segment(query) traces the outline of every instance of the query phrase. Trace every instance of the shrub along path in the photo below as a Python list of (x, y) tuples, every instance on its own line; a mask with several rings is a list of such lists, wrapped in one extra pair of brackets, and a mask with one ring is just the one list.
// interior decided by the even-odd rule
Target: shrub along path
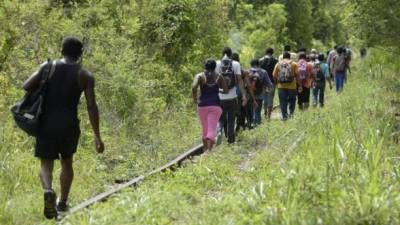
[(400, 174), (398, 157), (400, 150), (391, 136), (392, 130), (393, 113), (388, 112), (389, 100), (399, 98), (398, 94), (385, 87), (384, 82), (395, 75), (389, 74), (386, 80), (373, 78), (363, 71), (354, 71), (345, 87), (344, 92), (338, 95), (328, 89), (328, 97), (325, 109), (312, 108), (306, 112), (297, 112), (295, 118), (285, 122), (272, 120), (251, 132), (243, 132), (237, 144), (220, 146), (210, 153), (203, 155), (193, 162), (188, 162), (184, 169), (155, 176), (144, 182), (134, 191), (128, 190), (104, 203), (68, 217), (61, 223), (66, 224), (398, 224), (400, 208)]

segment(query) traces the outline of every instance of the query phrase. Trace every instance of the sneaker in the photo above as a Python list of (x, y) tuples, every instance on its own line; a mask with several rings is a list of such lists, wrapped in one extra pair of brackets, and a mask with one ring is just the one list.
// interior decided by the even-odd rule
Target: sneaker
[(56, 195), (54, 191), (52, 190), (46, 190), (44, 193), (44, 216), (48, 219), (52, 219), (57, 218), (56, 201)]
[(60, 213), (65, 213), (69, 211), (69, 206), (67, 202), (68, 201), (58, 201), (58, 203), (56, 207), (57, 212)]

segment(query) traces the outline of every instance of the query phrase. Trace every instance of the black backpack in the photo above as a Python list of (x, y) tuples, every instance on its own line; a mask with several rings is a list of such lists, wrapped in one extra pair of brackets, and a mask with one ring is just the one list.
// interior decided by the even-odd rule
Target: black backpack
[(274, 69), (277, 62), (277, 60), (272, 56), (264, 56), (264, 57), (260, 59), (260, 67), (268, 72), (268, 74), (272, 73)]
[(321, 84), (325, 82), (325, 77), (321, 67), (321, 64), (319, 63), (315, 63), (313, 67), (313, 75), (314, 79), (317, 84)]
[(40, 72), (39, 76), (41, 77), (40, 83), (38, 88), (31, 92), (26, 93), (24, 97), (19, 101), (11, 108), (11, 112), (18, 127), (28, 134), (30, 136), (36, 136), (38, 127), (39, 119), (42, 112), (42, 106), (48, 83), (49, 79), (51, 78), (54, 73), (56, 65), (55, 61), (51, 62), (49, 61)]
[(236, 86), (237, 82), (235, 74), (233, 70), (233, 64), (231, 59), (230, 59), (225, 55), (221, 61), (220, 72), (220, 73), (224, 79), (228, 87), (228, 89), (231, 89)]
[(256, 70), (250, 69), (250, 73), (249, 77), (251, 82), (251, 87), (253, 91), (254, 95), (258, 95), (262, 94), (263, 90), (263, 82), (260, 74), (258, 70)]

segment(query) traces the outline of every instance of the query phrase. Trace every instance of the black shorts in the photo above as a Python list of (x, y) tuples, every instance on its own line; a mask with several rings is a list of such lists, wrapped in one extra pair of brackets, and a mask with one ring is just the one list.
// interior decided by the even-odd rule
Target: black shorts
[(62, 160), (63, 159), (67, 159), (71, 157), (77, 150), (77, 148), (79, 140), (79, 134), (76, 135), (71, 137), (63, 138), (54, 138), (38, 137), (36, 138), (35, 153), (34, 152), (35, 157), (46, 159), (60, 159), (60, 155)]

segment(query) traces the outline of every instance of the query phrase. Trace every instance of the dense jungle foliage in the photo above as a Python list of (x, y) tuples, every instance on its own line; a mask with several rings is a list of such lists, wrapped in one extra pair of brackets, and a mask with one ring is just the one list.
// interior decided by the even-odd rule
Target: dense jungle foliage
[[(366, 1), (358, 0), (139, 0), (0, 0), (0, 224), (42, 224), (42, 194), (37, 175), (39, 164), (32, 154), (34, 141), (15, 127), (8, 108), (24, 94), (21, 88), (22, 82), (46, 60), (60, 58), (60, 42), (65, 35), (76, 35), (84, 41), (85, 51), (82, 60), (83, 66), (92, 72), (96, 79), (96, 92), (101, 115), (101, 128), (106, 148), (105, 154), (99, 156), (95, 154), (92, 134), (84, 104), (80, 107), (82, 134), (79, 149), (75, 159), (76, 176), (72, 188), (71, 201), (72, 205), (109, 188), (115, 180), (130, 178), (163, 164), (184, 150), (199, 142), (200, 128), (190, 96), (190, 87), (193, 75), (201, 71), (204, 58), (221, 58), (221, 49), (228, 45), (241, 54), (242, 65), (246, 68), (253, 57), (261, 57), (268, 46), (274, 47), (276, 54), (280, 54), (284, 44), (290, 44), (294, 50), (301, 47), (316, 49), (324, 53), (335, 44), (348, 44), (355, 50), (362, 47), (375, 48), (374, 57), (366, 64), (356, 64), (370, 69), (360, 70), (358, 76), (373, 70), (382, 76), (370, 79), (386, 79), (386, 73), (397, 73), (399, 63), (392, 60), (400, 51), (400, 25), (400, 2), (395, 0)], [(378, 83), (382, 85), (397, 85), (394, 76), (388, 76), (391, 82)], [(145, 221), (157, 224), (166, 223), (160, 215), (160, 221)], [(385, 224), (392, 220), (378, 220)], [(180, 223), (196, 222), (184, 220)], [(290, 224), (294, 220), (283, 220)], [(57, 166), (55, 176), (60, 172)], [(101, 220), (92, 223), (102, 224)], [(237, 220), (239, 224), (247, 221)], [(393, 89), (399, 92), (398, 86)], [(227, 220), (219, 222), (231, 223)]]

